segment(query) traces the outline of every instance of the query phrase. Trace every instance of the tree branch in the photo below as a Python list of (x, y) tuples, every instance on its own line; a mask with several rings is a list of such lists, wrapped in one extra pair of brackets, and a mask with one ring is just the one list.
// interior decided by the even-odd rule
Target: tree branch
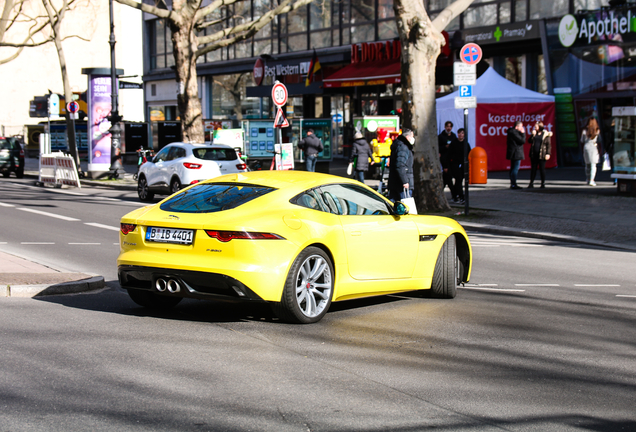
[(195, 22), (200, 22), (204, 20), (206, 16), (214, 12), (223, 6), (234, 4), (243, 0), (215, 0), (209, 5), (205, 7), (198, 10), (195, 16)]
[(456, 0), (442, 11), (432, 22), (433, 26), (436, 30), (440, 32), (444, 30), (450, 23), (454, 18), (458, 16), (468, 8), (472, 4), (474, 0)]
[(133, 0), (116, 0), (118, 3), (132, 7), (161, 18), (173, 20), (175, 14), (173, 14), (171, 10), (167, 10), (135, 1)]

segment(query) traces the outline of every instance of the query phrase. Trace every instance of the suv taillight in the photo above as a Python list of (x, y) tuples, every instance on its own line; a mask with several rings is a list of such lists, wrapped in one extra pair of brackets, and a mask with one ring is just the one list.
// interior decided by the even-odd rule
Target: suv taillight
[(200, 164), (191, 163), (187, 162), (184, 162), (183, 164), (186, 168), (191, 169), (199, 169), (203, 166)]

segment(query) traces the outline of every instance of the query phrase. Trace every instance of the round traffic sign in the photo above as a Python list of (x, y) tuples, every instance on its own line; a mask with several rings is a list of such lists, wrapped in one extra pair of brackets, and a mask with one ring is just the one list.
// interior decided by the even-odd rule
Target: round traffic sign
[(283, 84), (278, 82), (272, 87), (272, 97), (274, 104), (278, 106), (282, 106), (286, 104), (288, 97), (287, 87)]
[(480, 46), (474, 43), (468, 43), (463, 46), (460, 51), (460, 58), (463, 63), (471, 65), (479, 63), (482, 58), (482, 50)]
[(67, 104), (67, 111), (74, 114), (78, 112), (79, 110), (79, 105), (76, 101), (72, 101)]

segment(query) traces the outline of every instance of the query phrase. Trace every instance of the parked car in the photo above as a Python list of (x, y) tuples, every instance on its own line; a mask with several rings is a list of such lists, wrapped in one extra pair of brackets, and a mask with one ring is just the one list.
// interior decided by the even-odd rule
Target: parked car
[(234, 301), (268, 302), (281, 319), (295, 323), (311, 323), (319, 321), (329, 309), (331, 302), (371, 296), (426, 289), (435, 297), (454, 298), (458, 284), (469, 280), (472, 260), (470, 242), (463, 228), (454, 220), (437, 216), (409, 214), (408, 206), (400, 202), (394, 204), (368, 187), (355, 180), (325, 174), (296, 171), (268, 171), (226, 175), (194, 185), (154, 205), (134, 210), (120, 220), (120, 253), (117, 261), (119, 281), (134, 302), (144, 307), (162, 309), (173, 307), (183, 298)]
[(187, 186), (222, 175), (247, 171), (247, 167), (234, 148), (221, 144), (193, 144), (177, 142), (166, 146), (155, 155), (153, 159), (141, 165), (138, 174), (138, 195), (141, 201), (148, 201), (153, 199), (155, 194), (173, 194), (179, 191), (182, 187)]
[(15, 173), (17, 178), (23, 178), (24, 174), (25, 158), (25, 152), (19, 140), (15, 138), (5, 137), (0, 137), (0, 171), (5, 178), (10, 176), (11, 171)]

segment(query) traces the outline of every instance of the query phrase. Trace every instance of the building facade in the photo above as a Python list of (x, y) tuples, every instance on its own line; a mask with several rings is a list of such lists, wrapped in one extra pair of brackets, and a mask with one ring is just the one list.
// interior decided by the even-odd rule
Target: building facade
[[(373, 115), (384, 116), (399, 113), (401, 106), (399, 59), (393, 55), (400, 50), (392, 0), (327, 0), (314, 3), (276, 19), (250, 40), (208, 54), (198, 59), (199, 86), (204, 118), (224, 127), (240, 127), (243, 121), (253, 119), (273, 119), (274, 113), (270, 96), (271, 86), (275, 80), (286, 83), (290, 95), (285, 114), (291, 119), (323, 119), (332, 121), (333, 157), (346, 156), (348, 143), (352, 140), (354, 118)], [(624, 98), (619, 101), (600, 102), (597, 85), (602, 85), (607, 93), (610, 84), (626, 77), (629, 72), (629, 49), (617, 64), (613, 59), (614, 51), (590, 65), (585, 61), (586, 53), (597, 41), (584, 39), (569, 47), (559, 44), (557, 27), (565, 15), (577, 16), (615, 8), (629, 9), (629, 5), (612, 5), (606, 0), (484, 0), (475, 2), (447, 27), (448, 49), (439, 57), (436, 75), (440, 96), (452, 90), (452, 64), (456, 58), (456, 50), (468, 42), (476, 42), (483, 48), (484, 57), (478, 68), (478, 74), (490, 67), (511, 81), (528, 89), (547, 94), (572, 90), (568, 95), (557, 98), (558, 140), (566, 143), (561, 160), (566, 164), (580, 163), (580, 152), (573, 146), (581, 127), (576, 121), (568, 123), (564, 114), (580, 98), (597, 100), (590, 112), (599, 116), (614, 103), (634, 102), (631, 93), (612, 94)], [(169, 30), (162, 21), (146, 14), (144, 21), (145, 98), (147, 119), (152, 122), (155, 141), (160, 134), (159, 128), (178, 119), (176, 93)], [(246, 0), (227, 7), (210, 19), (220, 21), (205, 31), (210, 32), (235, 24), (238, 16), (258, 17), (271, 8), (271, 0)], [(304, 80), (315, 51), (322, 67), (319, 76), (307, 86)], [(452, 0), (427, 0), (426, 6), (432, 19), (441, 12)], [(589, 77), (600, 73), (604, 78), (595, 81)], [(612, 88), (625, 88), (626, 83)]]

